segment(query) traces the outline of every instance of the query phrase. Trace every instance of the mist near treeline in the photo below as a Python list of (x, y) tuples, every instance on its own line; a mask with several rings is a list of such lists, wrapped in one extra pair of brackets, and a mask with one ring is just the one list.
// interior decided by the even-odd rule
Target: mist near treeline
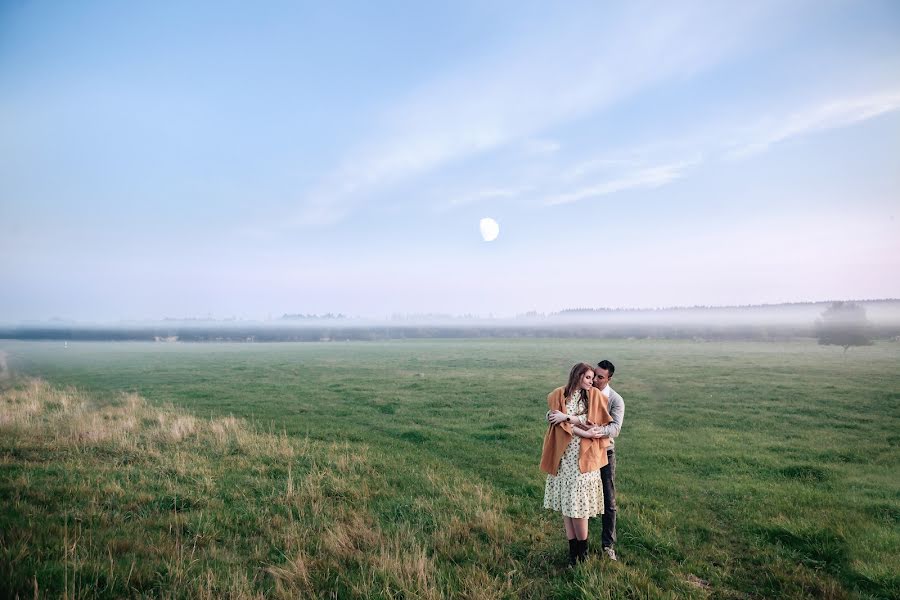
[(841, 317), (842, 309), (856, 308), (846, 313), (873, 339), (894, 339), (900, 336), (900, 300), (882, 300), (821, 302), (737, 307), (690, 307), (651, 309), (603, 309), (575, 308), (547, 314), (532, 312), (505, 319), (488, 316), (429, 314), (397, 314), (380, 320), (357, 318), (341, 314), (288, 314), (264, 321), (198, 318), (170, 318), (154, 321), (94, 323), (61, 321), (31, 322), (0, 326), (0, 338), (30, 340), (204, 342), (339, 341), (432, 338), (553, 337), (642, 338), (713, 340), (780, 340), (815, 337), (823, 321)]

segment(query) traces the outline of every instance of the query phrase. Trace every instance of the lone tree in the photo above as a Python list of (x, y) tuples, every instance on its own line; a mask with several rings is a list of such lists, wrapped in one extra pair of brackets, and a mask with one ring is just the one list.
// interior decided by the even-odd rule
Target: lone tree
[(833, 345), (842, 346), (845, 353), (850, 346), (864, 346), (873, 344), (870, 338), (870, 325), (866, 317), (865, 310), (863, 306), (850, 302), (835, 302), (827, 308), (816, 322), (816, 333), (819, 345)]

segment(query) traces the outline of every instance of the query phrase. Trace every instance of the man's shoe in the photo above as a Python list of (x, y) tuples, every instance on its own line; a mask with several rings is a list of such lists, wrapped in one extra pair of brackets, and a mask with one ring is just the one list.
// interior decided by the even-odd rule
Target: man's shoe
[(617, 561), (616, 553), (615, 552), (612, 547), (605, 547), (601, 550), (609, 559), (613, 561)]

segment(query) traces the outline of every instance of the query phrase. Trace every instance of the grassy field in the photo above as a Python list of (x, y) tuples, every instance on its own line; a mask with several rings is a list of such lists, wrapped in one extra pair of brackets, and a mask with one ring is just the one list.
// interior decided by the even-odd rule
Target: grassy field
[[(653, 598), (899, 598), (900, 579), (900, 343), (883, 343), (847, 352), (813, 343), (699, 343), (683, 341), (523, 340), (276, 344), (33, 343), (0, 341), (13, 376), (0, 380), (0, 581), (6, 597), (91, 597)], [(538, 468), (546, 393), (563, 382), (572, 363), (610, 358), (619, 369), (612, 385), (626, 398), (626, 419), (618, 448), (619, 563), (594, 559), (569, 571), (559, 515), (541, 510), (544, 478)], [(592, 523), (592, 539), (599, 538), (599, 523)]]

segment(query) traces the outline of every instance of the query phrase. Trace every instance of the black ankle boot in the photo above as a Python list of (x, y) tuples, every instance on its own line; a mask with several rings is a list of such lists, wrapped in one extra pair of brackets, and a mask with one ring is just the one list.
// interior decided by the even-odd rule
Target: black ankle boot
[(568, 540), (569, 546), (569, 566), (574, 566), (576, 563), (578, 551), (578, 542), (577, 538)]
[(583, 540), (577, 540), (576, 559), (577, 563), (583, 562), (587, 558), (588, 552), (588, 540), (587, 539)]

